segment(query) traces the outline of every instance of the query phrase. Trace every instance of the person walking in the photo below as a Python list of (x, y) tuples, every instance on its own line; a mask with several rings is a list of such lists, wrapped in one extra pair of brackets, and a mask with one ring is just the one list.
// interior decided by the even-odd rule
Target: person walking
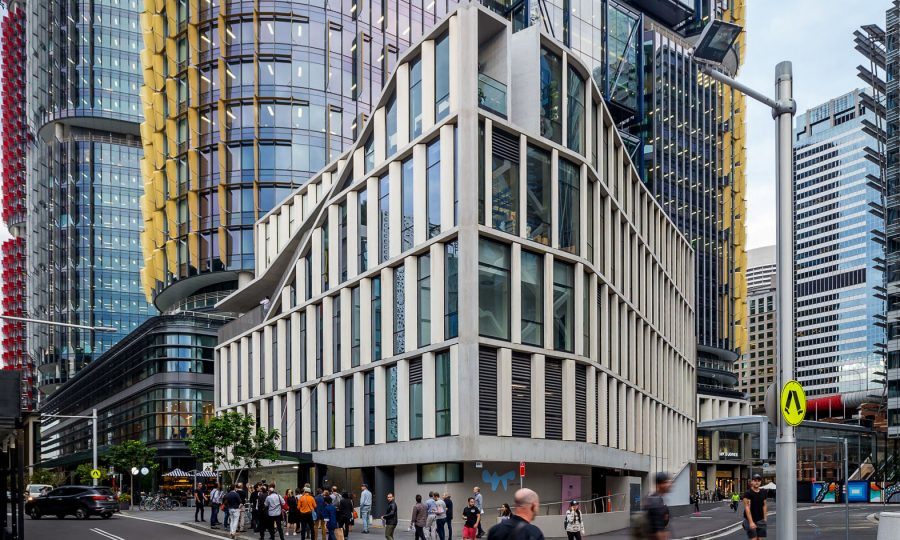
[(650, 494), (645, 501), (644, 509), (646, 513), (646, 529), (647, 537), (652, 540), (669, 540), (670, 534), (668, 527), (670, 518), (669, 509), (664, 499), (664, 495), (671, 489), (671, 478), (667, 472), (658, 472), (655, 479), (656, 483), (656, 491)]
[(337, 531), (340, 530), (338, 526), (337, 513), (331, 496), (324, 496), (324, 506), (321, 513), (322, 519), (328, 533), (327, 540), (337, 540)]
[(241, 502), (240, 496), (234, 485), (233, 485), (227, 494), (223, 497), (223, 503), (228, 514), (229, 530), (231, 539), (235, 539), (238, 531), (238, 526), (240, 522)]
[(287, 514), (287, 520), (286, 535), (296, 535), (299, 522), (299, 518), (298, 499), (295, 495), (293, 490), (290, 489), (286, 490), (284, 499), (288, 507)]
[(260, 496), (260, 488), (261, 484), (258, 483), (253, 486), (253, 489), (249, 496), (247, 501), (250, 508), (250, 525), (253, 532), (258, 532), (259, 519), (258, 512), (258, 508), (260, 504), (259, 498)]
[(388, 505), (385, 514), (381, 517), (385, 528), (385, 540), (393, 540), (393, 534), (398, 522), (398, 511), (396, 503), (394, 501), (394, 497), (393, 493), (388, 493), (387, 496)]
[[(194, 515), (195, 522), (205, 522), (205, 518), (204, 514), (207, 495), (202, 484), (198, 482), (194, 490), (193, 498), (195, 509), (195, 517)], [(200, 518), (198, 521), (197, 517), (199, 513)]]
[(297, 505), (300, 530), (301, 540), (314, 540), (314, 524), (315, 518), (316, 502), (312, 495), (309, 487), (304, 487), (302, 495), (299, 498)]
[(565, 529), (569, 540), (582, 540), (582, 535), (586, 534), (585, 531), (580, 508), (579, 501), (572, 500), (569, 508), (566, 512), (565, 519)]
[[(482, 515), (484, 511), (483, 504), (483, 497), (480, 491), (480, 487), (476, 486), (473, 489), (473, 497), (475, 501), (475, 505), (478, 509)], [(480, 538), (484, 536), (484, 531), (482, 527), (481, 520), (479, 520), (477, 530), (477, 538)]]
[(531, 523), (537, 514), (539, 506), (539, 496), (532, 490), (524, 488), (517, 490), (514, 496), (515, 507), (510, 519), (502, 521), (491, 528), (488, 533), (488, 540), (544, 540), (544, 536), (540, 529)]
[(321, 488), (317, 488), (315, 497), (316, 505), (315, 512), (316, 516), (314, 519), (313, 540), (318, 536), (322, 540), (327, 540), (327, 528), (324, 520), (325, 514), (325, 508), (328, 504), (324, 501), (326, 496), (324, 492)]
[(499, 509), (498, 508), (499, 513), (499, 517), (501, 521), (507, 519), (509, 519), (512, 515), (512, 511), (508, 503), (503, 503)]
[(438, 492), (433, 492), (432, 496), (434, 503), (432, 507), (434, 512), (435, 519), (430, 528), (430, 535), (433, 540), (445, 540), (443, 527), (442, 524), (446, 519), (446, 514), (447, 512), (446, 505)]
[(218, 528), (219, 522), (218, 515), (224, 494), (219, 487), (218, 483), (214, 483), (209, 495), (210, 507), (210, 528), (214, 529)]
[(369, 521), (371, 513), (372, 503), (372, 494), (368, 489), (367, 484), (362, 484), (359, 503), (359, 515), (362, 522), (362, 534), (369, 534)]
[(279, 534), (280, 540), (284, 540), (284, 531), (282, 525), (282, 519), (286, 502), (284, 498), (276, 492), (274, 486), (268, 487), (268, 494), (264, 500), (264, 510), (263, 515), (265, 520), (264, 525), (266, 526), (260, 528), (260, 540), (264, 540), (265, 531), (269, 531), (270, 540), (274, 540), (276, 528)]
[(691, 501), (694, 507), (694, 511), (695, 515), (699, 515), (700, 513), (699, 503), (700, 499), (700, 494), (698, 491), (694, 496), (693, 494)]
[(343, 540), (348, 540), (352, 528), (354, 507), (352, 497), (349, 492), (345, 492), (341, 495), (337, 509), (338, 524), (342, 531), (342, 536)]
[(731, 498), (731, 506), (733, 511), (737, 513), (739, 505), (740, 499), (739, 495), (736, 491), (732, 493)]
[(435, 493), (430, 491), (428, 494), (427, 499), (423, 501), (426, 508), (426, 520), (424, 530), (423, 530), (426, 540), (435, 540), (436, 534), (436, 523), (437, 519), (436, 514), (436, 507), (434, 499)]
[(446, 534), (442, 538), (448, 539), (452, 540), (452, 530), (453, 508), (453, 502), (449, 493), (445, 493), (443, 496), (443, 501), (446, 508), (446, 516), (442, 523), (438, 522), (438, 527), (444, 530), (442, 525), (446, 525)]
[(481, 520), (481, 511), (477, 508), (474, 496), (469, 498), (467, 501), (467, 506), (463, 509), (462, 514), (464, 522), (462, 535), (463, 539), (470, 540), (475, 539), (477, 536), (478, 527)]
[(759, 474), (754, 474), (751, 479), (750, 484), (750, 488), (743, 494), (744, 506), (742, 525), (746, 532), (749, 539), (762, 538), (767, 538), (767, 527), (766, 523), (767, 509), (766, 492), (760, 489), (762, 478)]
[(413, 508), (410, 523), (410, 530), (415, 530), (415, 540), (426, 540), (424, 533), (424, 528), (426, 524), (427, 516), (427, 508), (425, 504), (423, 504), (421, 495), (418, 493), (415, 497), (416, 503)]

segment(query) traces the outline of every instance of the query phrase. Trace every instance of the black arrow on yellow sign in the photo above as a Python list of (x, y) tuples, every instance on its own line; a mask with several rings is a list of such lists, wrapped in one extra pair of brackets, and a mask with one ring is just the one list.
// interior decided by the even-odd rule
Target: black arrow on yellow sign
[(806, 414), (802, 407), (800, 398), (795, 390), (790, 390), (786, 399), (784, 409), (784, 414), (791, 414), (790, 410), (792, 405), (796, 411), (797, 416)]

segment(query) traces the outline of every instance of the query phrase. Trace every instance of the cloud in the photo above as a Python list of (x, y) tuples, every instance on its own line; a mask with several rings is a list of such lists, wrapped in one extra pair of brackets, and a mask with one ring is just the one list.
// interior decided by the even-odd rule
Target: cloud
[[(774, 96), (774, 70), (777, 63), (784, 60), (792, 60), (794, 76), (794, 97), (798, 105), (798, 112), (802, 112), (864, 85), (856, 76), (856, 65), (869, 64), (853, 47), (853, 31), (866, 24), (885, 25), (885, 12), (890, 2), (879, 0), (747, 0), (747, 48), (744, 65), (738, 79), (756, 89)], [(775, 244), (775, 150), (774, 123), (768, 108), (748, 99), (747, 134), (748, 213), (747, 218), (748, 248)]]

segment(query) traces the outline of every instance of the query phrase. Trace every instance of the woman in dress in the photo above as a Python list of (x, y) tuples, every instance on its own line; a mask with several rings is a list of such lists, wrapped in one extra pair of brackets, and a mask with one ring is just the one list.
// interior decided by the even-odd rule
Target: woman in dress
[(299, 522), (299, 517), (298, 500), (292, 489), (286, 490), (284, 498), (288, 506), (286, 534), (289, 535), (296, 535)]

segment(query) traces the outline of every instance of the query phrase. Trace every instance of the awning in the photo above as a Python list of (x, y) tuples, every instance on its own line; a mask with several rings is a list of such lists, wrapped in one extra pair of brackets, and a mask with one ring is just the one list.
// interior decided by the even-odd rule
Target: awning
[(178, 468), (175, 469), (162, 475), (164, 477), (189, 477), (192, 475)]
[(216, 478), (218, 475), (218, 473), (214, 471), (209, 471), (205, 470), (203, 471), (192, 471), (193, 476), (203, 478)]

